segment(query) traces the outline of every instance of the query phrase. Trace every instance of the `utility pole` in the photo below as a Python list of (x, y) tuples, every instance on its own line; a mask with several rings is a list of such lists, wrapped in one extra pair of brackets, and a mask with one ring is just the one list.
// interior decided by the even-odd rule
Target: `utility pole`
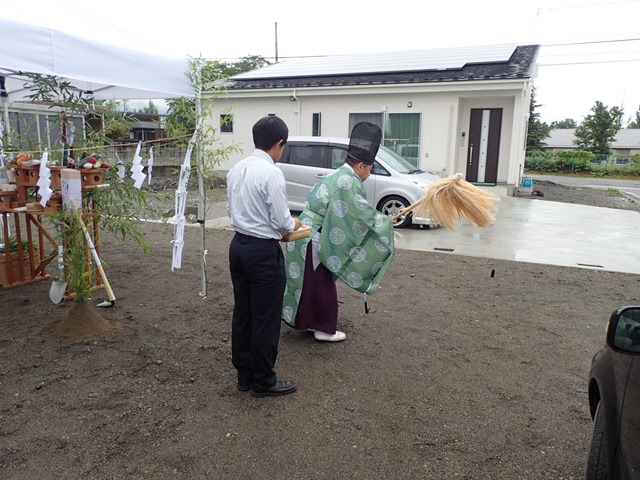
[(275, 22), (275, 62), (278, 63), (278, 47), (277, 22)]

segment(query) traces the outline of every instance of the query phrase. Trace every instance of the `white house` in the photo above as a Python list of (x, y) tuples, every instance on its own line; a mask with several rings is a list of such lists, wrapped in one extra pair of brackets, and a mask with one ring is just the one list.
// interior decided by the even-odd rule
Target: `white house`
[[(277, 115), (286, 122), (292, 135), (348, 137), (353, 125), (365, 119), (382, 127), (384, 145), (391, 147), (422, 169), (444, 176), (461, 172), (473, 183), (506, 184), (510, 193), (517, 184), (523, 170), (531, 89), (536, 70), (539, 45), (494, 45), (456, 48), (291, 59), (226, 79), (222, 95), (210, 92), (203, 94), (203, 108), (213, 107), (207, 122), (218, 131), (222, 145), (234, 144), (243, 150), (233, 155), (219, 167), (225, 171), (253, 149), (251, 126), (262, 116)], [(225, 125), (225, 116), (232, 121)]]

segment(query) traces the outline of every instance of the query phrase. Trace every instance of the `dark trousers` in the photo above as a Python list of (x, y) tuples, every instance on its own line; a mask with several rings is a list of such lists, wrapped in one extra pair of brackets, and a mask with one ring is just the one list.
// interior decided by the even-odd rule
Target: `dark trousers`
[(275, 240), (267, 240), (236, 233), (230, 244), (229, 255), (229, 262), (234, 294), (234, 306), (232, 322), (232, 362), (237, 371), (239, 384), (255, 384), (266, 387), (274, 386), (277, 380), (274, 368), (277, 355), (280, 332), (283, 297), (286, 284), (284, 257), (279, 242)]

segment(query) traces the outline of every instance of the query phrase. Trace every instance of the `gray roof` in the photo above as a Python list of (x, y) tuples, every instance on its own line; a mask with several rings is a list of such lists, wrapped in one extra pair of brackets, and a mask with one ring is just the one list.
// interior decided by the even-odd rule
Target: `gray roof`
[[(573, 142), (575, 133), (575, 129), (553, 129), (544, 141), (546, 148), (576, 148), (576, 146)], [(640, 129), (622, 129), (617, 132), (614, 140), (611, 145), (611, 149), (640, 149)]]
[(495, 45), (490, 46), (380, 53), (380, 54), (346, 55), (293, 59), (234, 76), (222, 81), (227, 90), (241, 89), (297, 88), (308, 87), (383, 84), (427, 83), (503, 79), (532, 78), (540, 45), (517, 46), (511, 45)]

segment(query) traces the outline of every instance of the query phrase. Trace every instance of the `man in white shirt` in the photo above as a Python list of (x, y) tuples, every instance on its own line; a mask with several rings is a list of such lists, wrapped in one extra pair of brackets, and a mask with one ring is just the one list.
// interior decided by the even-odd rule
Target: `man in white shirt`
[(232, 322), (232, 362), (237, 371), (237, 388), (241, 391), (250, 391), (256, 397), (284, 395), (294, 392), (297, 387), (291, 380), (278, 380), (274, 368), (278, 351), (283, 297), (286, 284), (284, 256), (279, 242), (283, 235), (298, 229), (301, 225), (298, 219), (292, 217), (287, 205), (285, 178), (281, 170), (274, 165), (280, 159), (288, 137), (288, 128), (282, 119), (274, 116), (261, 118), (252, 128), (255, 149), (251, 155), (238, 163), (227, 173), (227, 187), (228, 213), (236, 233), (230, 245), (229, 254), (230, 270), (234, 293), (234, 308)]

